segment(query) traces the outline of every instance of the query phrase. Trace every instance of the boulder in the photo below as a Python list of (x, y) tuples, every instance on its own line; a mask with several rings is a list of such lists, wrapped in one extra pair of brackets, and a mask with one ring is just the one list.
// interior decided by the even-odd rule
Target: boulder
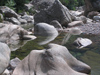
[(90, 39), (84, 38), (77, 38), (74, 42), (73, 44), (76, 46), (78, 46), (76, 47), (80, 49), (92, 44), (92, 41)]
[(42, 45), (46, 44), (55, 39), (58, 35), (58, 30), (57, 32), (56, 28), (53, 28), (55, 27), (46, 23), (39, 23), (35, 25), (34, 28), (34, 35), (38, 36), (42, 36), (43, 38), (42, 37), (40, 42), (39, 40), (39, 44)]
[(46, 23), (39, 23), (35, 25), (34, 28), (34, 35), (43, 36), (47, 36), (48, 34), (48, 36), (53, 34), (58, 35), (58, 33), (56, 29), (54, 28), (55, 27)]
[(62, 4), (59, 0), (55, 0), (55, 1), (52, 6), (45, 10), (40, 11), (40, 12), (35, 14), (34, 16), (35, 24), (37, 23), (41, 23), (42, 22), (50, 24), (51, 21), (56, 20), (62, 25), (68, 26), (66, 25), (71, 22), (72, 22), (72, 21), (75, 17), (71, 14), (67, 8), (68, 7), (66, 7), (63, 5)]
[(93, 19), (93, 17), (98, 15), (100, 13), (96, 11), (92, 11), (90, 12), (89, 12), (87, 16), (88, 18)]
[(26, 20), (19, 17), (18, 19), (21, 24), (26, 24), (28, 22)]
[(7, 67), (8, 67), (10, 59), (10, 52), (11, 52), (8, 46), (4, 43), (1, 43), (0, 41), (0, 75), (4, 72)]
[(81, 17), (76, 17), (76, 19), (74, 20), (78, 21), (82, 21), (83, 23), (87, 23), (87, 18), (84, 16), (79, 16)]
[(56, 28), (58, 29), (62, 29), (62, 27), (60, 23), (56, 20), (54, 20), (50, 22), (50, 25), (52, 25)]
[(0, 13), (4, 14), (6, 18), (7, 17), (10, 18), (8, 17), (13, 17), (17, 18), (18, 16), (18, 14), (14, 11), (8, 7), (6, 6), (0, 6)]
[(4, 19), (2, 14), (0, 14), (0, 22), (4, 21), (2, 20)]
[(33, 5), (34, 5), (34, 9), (39, 11), (44, 10), (48, 8), (53, 4), (55, 0), (34, 0), (30, 3)]
[(78, 26), (83, 25), (83, 22), (81, 21), (74, 21), (70, 23), (69, 22), (68, 27)]
[(13, 17), (10, 18), (6, 18), (6, 20), (13, 23), (14, 24), (19, 25), (22, 24), (18, 21), (19, 20)]
[(22, 61), (20, 59), (16, 57), (17, 58), (15, 58), (10, 61), (10, 66), (12, 69), (16, 69), (14, 68)]
[(91, 68), (89, 66), (82, 62), (78, 60), (70, 54), (67, 48), (63, 46), (55, 44), (49, 44), (49, 47), (47, 49), (39, 50), (35, 50), (31, 51), (31, 52), (28, 56), (23, 59), (15, 69), (12, 75), (86, 75), (90, 73)]
[[(17, 25), (11, 24), (6, 24), (0, 23), (0, 42), (3, 42), (9, 44), (10, 48), (14, 47), (16, 50), (16, 47), (18, 48), (19, 45), (20, 46), (21, 46), (19, 42), (21, 42), (18, 40), (23, 40), (24, 39), (24, 35), (28, 35), (28, 31), (27, 31), (21, 27)], [(17, 45), (18, 45), (18, 46), (15, 46)]]
[(21, 18), (26, 20), (28, 24), (29, 23), (32, 23), (34, 21), (34, 17), (29, 15), (23, 15), (25, 16), (21, 16)]
[(94, 16), (93, 19), (95, 21), (100, 21), (100, 16)]

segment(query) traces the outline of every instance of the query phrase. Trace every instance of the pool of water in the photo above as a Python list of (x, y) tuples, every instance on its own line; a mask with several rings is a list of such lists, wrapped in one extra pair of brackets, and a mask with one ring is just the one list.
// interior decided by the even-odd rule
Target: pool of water
[[(99, 47), (100, 43), (100, 36), (90, 35), (80, 35), (78, 36), (71, 36), (71, 37), (68, 41), (64, 46), (66, 46), (72, 55), (78, 59), (89, 65), (92, 69), (91, 75), (100, 75), (100, 45)], [(46, 48), (47, 44), (45, 45), (39, 45), (38, 43), (42, 41), (43, 41), (44, 37), (38, 37), (37, 39), (29, 41), (22, 47), (21, 47), (17, 50), (12, 52), (11, 57), (11, 59), (17, 57), (21, 59), (22, 59), (29, 54), (31, 50), (33, 50), (38, 49), (38, 50)], [(88, 38), (91, 39), (93, 42), (93, 44), (87, 47), (82, 49), (78, 49), (75, 47), (74, 47), (72, 43), (73, 43), (73, 41), (78, 37)], [(61, 43), (64, 37), (64, 34), (60, 34), (56, 39), (48, 43), (54, 43), (62, 45), (61, 44)]]

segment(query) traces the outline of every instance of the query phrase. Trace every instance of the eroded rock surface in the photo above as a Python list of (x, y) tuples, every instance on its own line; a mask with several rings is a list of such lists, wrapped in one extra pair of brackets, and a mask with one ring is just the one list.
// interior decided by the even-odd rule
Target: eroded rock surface
[(22, 63), (19, 63), (19, 64), (15, 69), (13, 73), (13, 75), (88, 75), (86, 74), (90, 73), (90, 67), (87, 65), (79, 61), (70, 54), (66, 47), (60, 45), (54, 44), (49, 44), (49, 47), (47, 49), (41, 50), (35, 50), (31, 51), (31, 53), (20, 62)]

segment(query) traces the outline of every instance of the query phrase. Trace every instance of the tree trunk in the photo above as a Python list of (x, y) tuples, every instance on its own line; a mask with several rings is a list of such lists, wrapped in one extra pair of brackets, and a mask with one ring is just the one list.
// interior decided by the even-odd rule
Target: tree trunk
[(85, 4), (85, 11), (84, 15), (87, 16), (88, 13), (92, 11), (100, 11), (100, 0), (84, 0)]

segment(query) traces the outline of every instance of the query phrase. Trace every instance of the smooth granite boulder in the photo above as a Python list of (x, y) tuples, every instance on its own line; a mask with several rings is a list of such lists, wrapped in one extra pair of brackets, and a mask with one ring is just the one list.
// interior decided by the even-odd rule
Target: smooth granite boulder
[(0, 41), (0, 75), (3, 73), (9, 64), (10, 58), (10, 52), (11, 52), (8, 46), (4, 43), (1, 43)]
[(46, 23), (39, 23), (35, 25), (34, 28), (34, 35), (38, 36), (42, 36), (44, 38), (40, 38), (43, 39), (38, 43), (41, 45), (43, 45), (53, 40), (58, 36), (58, 32), (55, 27)]
[(13, 17), (17, 18), (18, 16), (18, 14), (14, 11), (13, 10), (6, 6), (0, 6), (0, 13), (4, 14), (6, 18), (7, 17)]
[(66, 47), (60, 45), (54, 44), (49, 44), (49, 47), (47, 49), (41, 50), (35, 50), (31, 51), (31, 53), (20, 62), (22, 63), (19, 63), (19, 64), (15, 69), (12, 75), (88, 75), (86, 74), (90, 73), (91, 68), (87, 65), (84, 63), (83, 63), (72, 56), (69, 52)]

